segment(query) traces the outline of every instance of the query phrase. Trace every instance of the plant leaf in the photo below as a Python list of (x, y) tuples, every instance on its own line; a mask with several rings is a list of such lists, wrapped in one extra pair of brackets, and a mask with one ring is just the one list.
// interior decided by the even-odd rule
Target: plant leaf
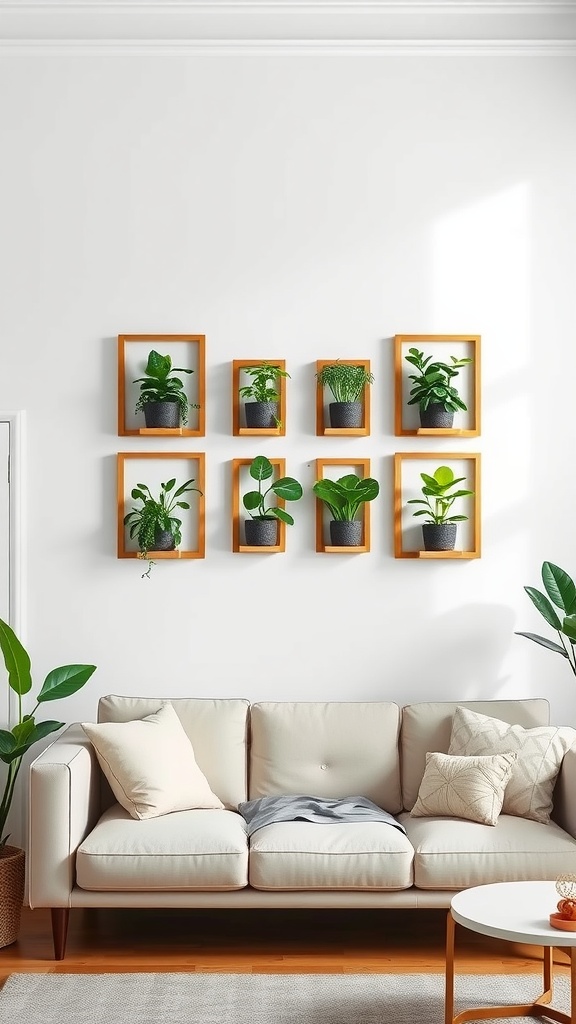
[(249, 472), (252, 478), (260, 481), (268, 479), (273, 475), (273, 467), (270, 461), (264, 456), (256, 456), (251, 463)]
[(554, 604), (568, 615), (576, 612), (576, 585), (570, 576), (562, 569), (550, 562), (544, 562), (542, 568), (542, 578), (547, 594)]
[(38, 703), (59, 699), (72, 695), (82, 687), (92, 675), (97, 667), (93, 665), (66, 665), (51, 670), (47, 675), (37, 699)]
[(273, 483), (272, 488), (273, 492), (279, 497), (288, 500), (292, 501), (300, 499), (303, 493), (302, 487), (298, 481), (293, 478), (287, 477), (278, 480)]
[(163, 356), (154, 350), (149, 353), (147, 364), (144, 372), (149, 376), (162, 381), (169, 373), (171, 368), (171, 358), (169, 355)]
[(520, 635), (525, 637), (554, 652), (559, 653), (567, 659), (568, 655), (562, 646), (541, 636), (528, 632), (516, 631), (516, 635)]
[(572, 614), (565, 617), (562, 626), (562, 632), (569, 638), (571, 642), (576, 642), (576, 614)]
[(550, 626), (558, 631), (561, 631), (562, 625), (559, 617), (553, 606), (545, 595), (535, 588), (524, 586), (526, 592), (539, 612), (543, 616)]
[(243, 499), (243, 504), (246, 509), (250, 511), (259, 507), (261, 500), (261, 495), (256, 491), (251, 491), (244, 494)]
[(10, 626), (0, 618), (0, 647), (3, 654), (10, 687), (19, 695), (23, 695), (29, 692), (32, 686), (30, 658), (28, 654)]
[(276, 507), (268, 509), (268, 513), (274, 515), (275, 517), (288, 525), (294, 525), (294, 520), (292, 516), (283, 509)]

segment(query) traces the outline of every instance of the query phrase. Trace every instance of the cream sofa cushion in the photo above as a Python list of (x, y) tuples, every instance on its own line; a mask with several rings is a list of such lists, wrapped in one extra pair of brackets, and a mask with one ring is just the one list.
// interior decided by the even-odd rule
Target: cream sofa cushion
[(447, 818), (414, 818), (405, 811), (399, 817), (415, 850), (414, 861), (414, 884), (423, 889), (455, 890), (498, 881), (529, 880), (555, 880), (561, 872), (576, 872), (576, 841), (553, 822), (546, 825), (527, 819), (501, 814), (496, 825), (492, 827), (474, 822)]
[(278, 794), (299, 794), (332, 798), (360, 795), (367, 797), (393, 815), (401, 809), (401, 799), (398, 750), (399, 706), (389, 702), (263, 702), (252, 706), (249, 799)]
[(77, 885), (86, 890), (136, 891), (157, 890), (230, 890), (242, 888), (247, 885), (248, 847), (244, 822), (236, 812), (223, 810), (186, 810), (160, 817), (137, 821), (116, 803), (104, 813), (95, 827), (79, 847), (76, 859)]
[(478, 755), (508, 751), (517, 751), (517, 757), (504, 797), (503, 812), (547, 823), (550, 819), (553, 803), (553, 790), (564, 755), (576, 740), (576, 730), (565, 727), (541, 726), (528, 729), (507, 723), (464, 707), (457, 707), (454, 713), (449, 753), (457, 755)]
[(318, 823), (295, 821), (275, 823), (257, 830), (250, 839), (249, 881), (252, 887), (262, 890), (322, 890), (327, 889), (396, 890), (411, 887), (413, 850), (404, 833), (395, 827), (380, 822), (342, 823)]
[(413, 817), (432, 816), (451, 816), (479, 822), (492, 826), (496, 824), (501, 810), (505, 792), (517, 754), (505, 753), (488, 756), (460, 757), (428, 752), (426, 756), (426, 767), (416, 802), (411, 813)]
[(172, 706), (167, 703), (157, 712), (138, 721), (100, 724), (82, 723), (83, 728), (94, 747), (101, 767), (117, 800), (134, 818), (143, 819), (191, 808), (223, 808), (223, 804), (210, 788), (204, 775), (197, 766), (192, 746)]
[[(235, 809), (239, 802), (247, 799), (247, 728), (249, 704), (247, 700), (232, 698), (169, 698), (193, 747), (195, 758), (200, 769), (206, 777), (212, 790), (229, 809)], [(124, 722), (142, 718), (157, 711), (167, 699), (109, 695), (100, 699), (98, 707), (98, 722)], [(114, 801), (110, 793), (108, 799), (104, 798), (103, 807)]]
[(421, 702), (405, 706), (402, 711), (400, 746), (403, 802), (404, 809), (411, 810), (416, 800), (424, 772), (427, 752), (448, 752), (450, 741), (454, 711), (460, 705), (487, 715), (492, 715), (512, 724), (520, 724), (526, 728), (538, 725), (547, 725), (549, 721), (549, 706), (546, 700), (537, 698), (525, 700), (454, 702)]

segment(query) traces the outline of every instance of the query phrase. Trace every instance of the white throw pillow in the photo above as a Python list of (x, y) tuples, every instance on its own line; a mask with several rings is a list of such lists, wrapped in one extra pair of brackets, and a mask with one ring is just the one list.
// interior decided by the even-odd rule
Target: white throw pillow
[(166, 702), (159, 711), (140, 720), (121, 723), (82, 723), (83, 728), (94, 747), (101, 767), (118, 802), (136, 819), (152, 818), (175, 811), (197, 808), (223, 808), (223, 804), (213, 792), (196, 762), (190, 741), (172, 705)]
[(544, 823), (549, 822), (553, 804), (553, 792), (556, 779), (565, 753), (576, 740), (576, 730), (566, 727), (540, 726), (526, 729), (518, 725), (512, 725), (462, 707), (457, 707), (454, 713), (449, 753), (456, 755), (482, 755), (500, 753), (506, 751), (516, 751), (518, 755), (504, 798), (502, 813), (523, 817)]
[(458, 757), (436, 752), (427, 752), (426, 757), (426, 766), (416, 802), (411, 812), (414, 817), (450, 816), (492, 825), (496, 824), (501, 809), (505, 791), (516, 757), (516, 753), (504, 753), (490, 756)]

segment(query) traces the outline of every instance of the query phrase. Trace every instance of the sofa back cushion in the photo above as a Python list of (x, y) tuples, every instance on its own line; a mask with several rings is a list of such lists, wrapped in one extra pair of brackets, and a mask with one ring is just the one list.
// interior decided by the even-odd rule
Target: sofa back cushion
[[(249, 702), (241, 699), (161, 698), (150, 698), (109, 695), (100, 699), (98, 707), (98, 722), (129, 722), (153, 714), (167, 701), (172, 704), (192, 745), (196, 762), (208, 781), (210, 787), (228, 809), (236, 809), (238, 803), (247, 799), (247, 725)], [(111, 801), (104, 799), (104, 805)]]
[(549, 724), (549, 705), (546, 699), (536, 698), (523, 700), (436, 702), (422, 702), (409, 705), (402, 709), (400, 748), (403, 805), (406, 810), (411, 811), (416, 801), (426, 766), (426, 752), (447, 753), (449, 749), (454, 711), (458, 705), (509, 723), (529, 728)]
[(393, 815), (402, 809), (399, 770), (398, 743), (400, 712), (398, 705), (387, 702), (263, 702), (252, 705), (251, 713), (251, 746), (249, 768), (249, 799), (280, 794), (296, 794), (335, 798), (358, 795), (367, 797)]

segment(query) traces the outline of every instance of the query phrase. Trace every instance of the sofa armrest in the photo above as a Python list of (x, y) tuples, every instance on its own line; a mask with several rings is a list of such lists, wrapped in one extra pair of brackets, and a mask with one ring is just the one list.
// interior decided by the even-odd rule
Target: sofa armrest
[(573, 837), (576, 838), (576, 744), (568, 750), (563, 759), (561, 768), (554, 791), (554, 800), (553, 819)]
[(33, 761), (30, 768), (29, 836), (28, 859), (29, 902), (31, 907), (69, 907), (70, 895), (75, 883), (75, 856), (77, 848), (95, 824), (100, 814), (100, 795), (101, 773), (92, 745), (79, 724), (69, 727)]

